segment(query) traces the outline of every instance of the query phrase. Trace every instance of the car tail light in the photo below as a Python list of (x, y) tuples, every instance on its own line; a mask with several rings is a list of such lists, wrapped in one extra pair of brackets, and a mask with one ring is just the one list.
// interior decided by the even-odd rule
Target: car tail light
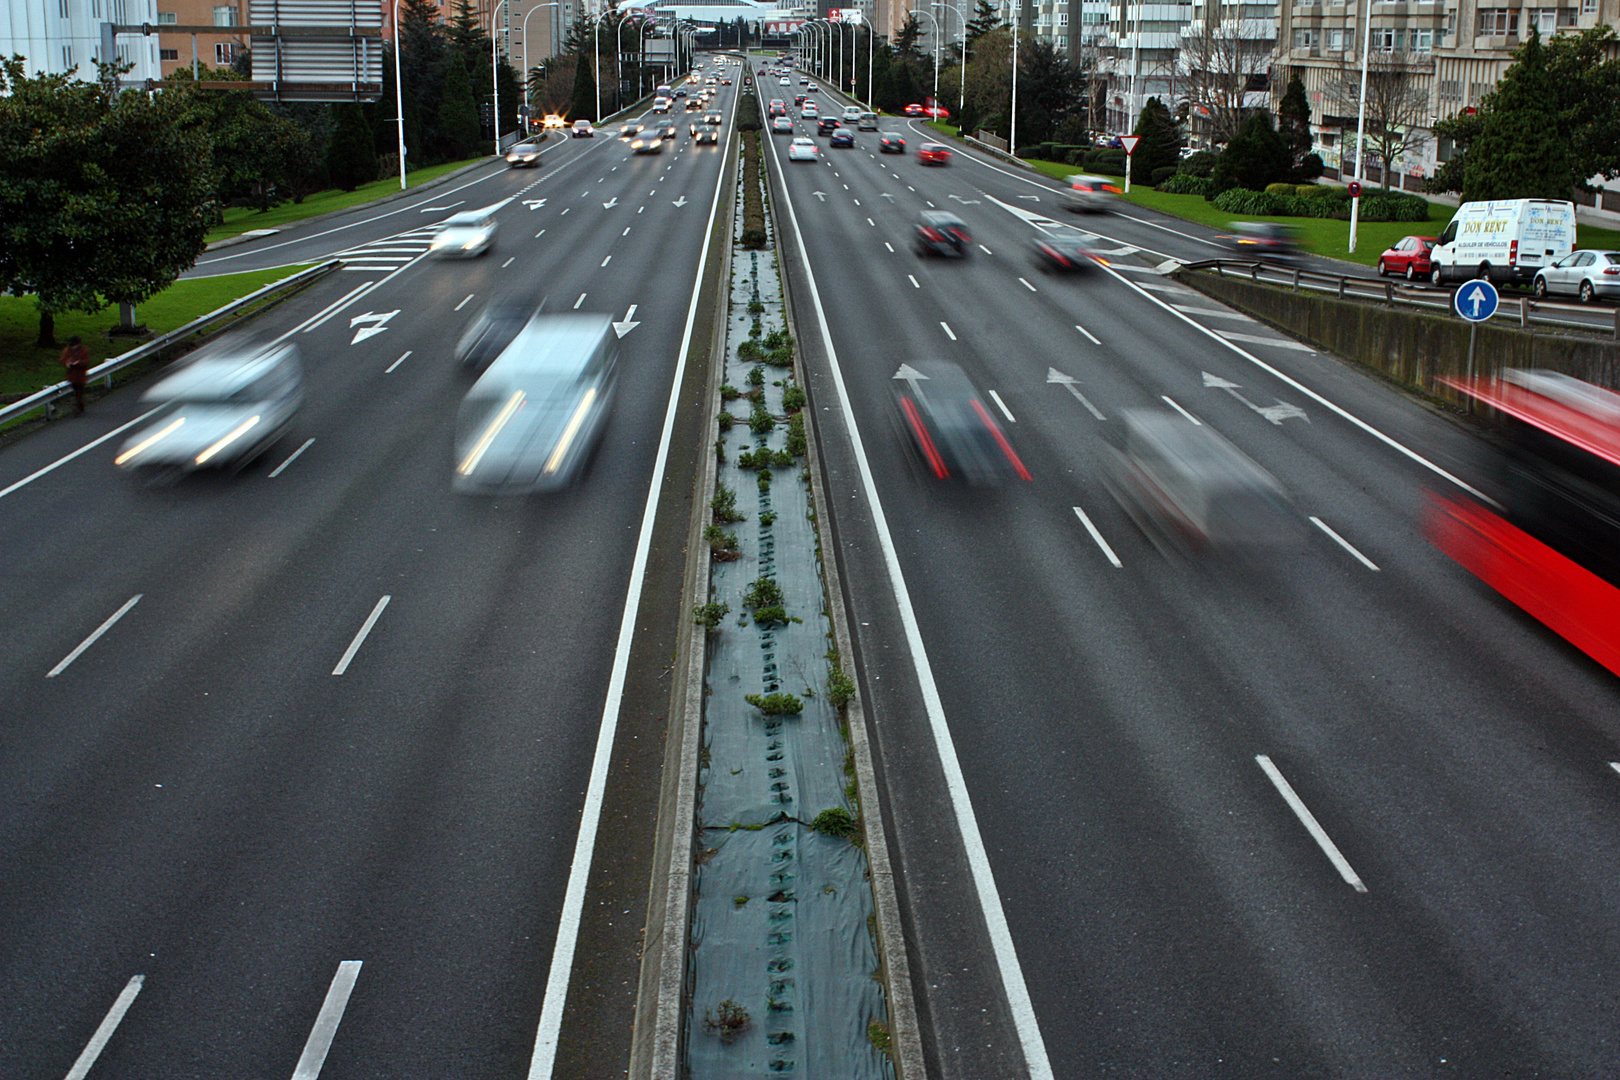
[(1510, 242), (1509, 262), (1511, 266), (1516, 265), (1518, 252), (1518, 241), (1514, 240)]
[(1122, 192), (1120, 188), (1113, 185), (1103, 185), (1103, 190), (1110, 193), (1117, 194), (1121, 194)]
[(1604, 268), (1603, 273), (1604, 274), (1609, 276), (1620, 275), (1620, 267), (1611, 265)]

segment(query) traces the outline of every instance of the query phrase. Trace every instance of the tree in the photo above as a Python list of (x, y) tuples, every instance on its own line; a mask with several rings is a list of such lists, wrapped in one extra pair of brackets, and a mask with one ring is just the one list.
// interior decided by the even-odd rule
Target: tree
[(452, 53), (448, 62), (436, 123), (441, 141), (441, 151), (446, 160), (459, 160), (472, 156), (480, 138), (480, 122), (466, 69), (459, 55)]
[(1573, 156), (1552, 106), (1555, 97), (1537, 30), (1533, 26), (1516, 59), (1495, 89), (1486, 98), (1479, 133), (1469, 149), (1464, 170), (1464, 199), (1472, 201), (1524, 198), (1568, 199), (1574, 183)]
[(902, 26), (895, 34), (892, 46), (897, 56), (903, 59), (920, 59), (922, 55), (917, 45), (922, 33), (922, 27), (915, 13), (908, 11), (906, 19)]
[(327, 165), (331, 183), (345, 191), (353, 191), (358, 186), (378, 180), (379, 165), (372, 134), (357, 103), (339, 103), (333, 106), (336, 128), (328, 150)]
[(1309, 121), (1311, 111), (1303, 83), (1296, 69), (1291, 75), (1277, 111), (1278, 132), (1288, 150), (1291, 164), (1291, 173), (1298, 174), (1306, 158), (1312, 151), (1312, 139)]
[(970, 51), (978, 39), (995, 30), (1002, 25), (998, 9), (990, 0), (976, 0), (973, 17), (966, 23), (964, 36)]
[(1008, 134), (1011, 87), (1011, 31), (1003, 25), (978, 38), (964, 71), (962, 115), (960, 119), (964, 131), (988, 130), (1004, 137)]
[(1610, 179), (1620, 175), (1620, 58), (1615, 58), (1615, 45), (1619, 37), (1612, 26), (1602, 25), (1578, 34), (1558, 33), (1543, 46), (1546, 69), (1559, 128), (1571, 155), (1574, 186), (1587, 187), (1587, 180), (1600, 175)]
[(54, 346), (54, 313), (73, 310), (96, 312), (109, 303), (137, 305), (172, 283), (178, 274), (194, 265), (212, 221), (212, 154), (205, 134), (188, 121), (184, 96), (114, 90), (117, 67), (101, 64), (101, 83), (88, 83), (49, 73), (26, 78), (23, 59), (0, 61), (0, 292), (33, 296), (40, 315), (39, 345)]
[(1145, 183), (1156, 169), (1176, 166), (1180, 159), (1181, 131), (1173, 116), (1158, 97), (1150, 97), (1144, 105), (1132, 133), (1141, 138), (1132, 157), (1132, 175)]
[(1252, 112), (1248, 95), (1257, 90), (1270, 66), (1271, 42), (1263, 25), (1255, 19), (1223, 24), (1219, 19), (1220, 5), (1209, 5), (1210, 16), (1203, 22), (1191, 24), (1183, 30), (1177, 69), (1195, 126), (1216, 146), (1224, 145), (1236, 136)]
[(1049, 38), (1036, 38), (1021, 45), (1019, 52), (1020, 106), (1018, 119), (1019, 130), (1015, 145), (1029, 146), (1050, 140), (1053, 132), (1071, 109), (1083, 108), (1084, 76), (1065, 54)]
[[(1423, 70), (1430, 62), (1425, 54), (1409, 54), (1399, 51), (1375, 51), (1368, 56), (1365, 122), (1369, 155), (1379, 160), (1382, 185), (1389, 188), (1391, 176), (1397, 174), (1399, 158), (1404, 154), (1417, 152), (1428, 139), (1424, 131), (1429, 114), (1429, 94)], [(1331, 98), (1341, 103), (1347, 115), (1357, 114), (1360, 106), (1360, 69), (1343, 65), (1326, 89)], [(1354, 154), (1354, 143), (1346, 140), (1348, 154)]]
[[(294, 194), (311, 152), (311, 134), (294, 121), (276, 114), (247, 91), (201, 90), (192, 85), (192, 70), (182, 67), (173, 74), (170, 92), (180, 96), (185, 103), (186, 125), (204, 133), (213, 150), (214, 199), (218, 207), (251, 200), (264, 210)], [(199, 69), (199, 81), (245, 81), (234, 68)]]
[(1424, 190), (1431, 193), (1463, 192), (1467, 152), (1482, 130), (1483, 118), (1477, 114), (1458, 114), (1450, 119), (1437, 122), (1433, 129), (1436, 138), (1443, 141), (1449, 140), (1452, 144), (1452, 152), (1450, 158), (1441, 164), (1433, 176), (1425, 181)]
[(438, 8), (433, 0), (402, 0), (399, 28), (400, 75), (403, 85), (411, 89), (403, 104), (405, 135), (409, 160), (420, 166), (439, 160), (440, 144), (437, 123), (450, 49), (445, 26), (438, 16)]
[(597, 84), (591, 68), (591, 58), (582, 51), (574, 57), (574, 77), (571, 96), (565, 115), (571, 118), (577, 118), (589, 116), (598, 122), (601, 118), (596, 116)]
[(1260, 111), (1250, 115), (1236, 137), (1231, 140), (1219, 156), (1213, 174), (1216, 188), (1222, 190), (1233, 187), (1262, 191), (1268, 184), (1281, 181), (1288, 175), (1289, 163), (1287, 148), (1273, 126), (1269, 112)]

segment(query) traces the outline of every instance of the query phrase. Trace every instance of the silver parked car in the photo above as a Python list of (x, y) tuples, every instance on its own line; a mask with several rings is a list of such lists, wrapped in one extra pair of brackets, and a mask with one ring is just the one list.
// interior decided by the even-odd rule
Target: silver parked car
[(1582, 302), (1590, 303), (1597, 298), (1620, 298), (1620, 252), (1600, 250), (1578, 250), (1535, 272), (1533, 285), (1537, 297), (1545, 298), (1550, 295), (1577, 295)]
[(114, 460), (119, 468), (182, 473), (204, 468), (240, 468), (253, 460), (284, 433), (302, 402), (302, 367), (298, 347), (285, 343), (266, 348), (223, 351), (186, 361), (146, 391), (140, 400), (164, 405), (154, 421), (127, 438)]
[(471, 494), (522, 494), (555, 490), (569, 485), (582, 473), (606, 425), (615, 387), (619, 339), (609, 316), (588, 314), (534, 315), (467, 393), (458, 413), (454, 441), (453, 490)]
[(496, 231), (493, 215), (483, 210), (452, 215), (430, 244), (430, 253), (439, 258), (470, 258), (482, 254), (492, 246)]

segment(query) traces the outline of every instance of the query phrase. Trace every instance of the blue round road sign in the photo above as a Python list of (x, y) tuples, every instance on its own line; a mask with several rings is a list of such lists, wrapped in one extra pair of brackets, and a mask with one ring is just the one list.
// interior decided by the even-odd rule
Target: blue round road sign
[(1492, 283), (1484, 278), (1465, 282), (1456, 292), (1453, 299), (1454, 308), (1462, 318), (1471, 322), (1482, 322), (1492, 318), (1499, 305), (1499, 294)]

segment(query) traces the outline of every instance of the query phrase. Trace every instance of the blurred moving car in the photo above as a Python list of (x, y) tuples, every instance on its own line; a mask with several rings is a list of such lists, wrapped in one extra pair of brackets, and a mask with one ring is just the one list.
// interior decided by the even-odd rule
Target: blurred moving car
[(888, 132), (880, 135), (879, 142), (880, 153), (905, 153), (905, 139), (897, 133)]
[(1063, 193), (1063, 201), (1066, 208), (1075, 212), (1099, 212), (1112, 210), (1122, 190), (1110, 180), (1102, 177), (1076, 174), (1066, 178), (1067, 186)]
[(807, 95), (805, 94), (799, 94), (795, 96), (794, 103), (795, 107), (802, 107), (806, 99)]
[(693, 124), (691, 128), (691, 134), (695, 145), (702, 145), (707, 144), (718, 145), (719, 139), (719, 132), (717, 128), (709, 127), (703, 127)]
[(121, 469), (181, 473), (207, 467), (236, 469), (248, 464), (284, 433), (302, 402), (302, 365), (298, 347), (287, 342), (265, 348), (250, 347), (197, 356), (182, 363), (141, 395), (141, 402), (159, 404), (163, 409), (152, 423), (134, 433), (123, 444), (114, 461)]
[(877, 131), (878, 119), (876, 112), (865, 111), (861, 112), (856, 125), (858, 130), (868, 130)]
[(722, 114), (716, 110), (705, 114), (702, 121), (705, 125), (714, 126), (718, 126), (722, 124), (723, 120)]
[(657, 133), (659, 137), (665, 141), (670, 141), (678, 138), (678, 126), (674, 123), (668, 123), (660, 127)]
[(813, 140), (807, 137), (800, 136), (793, 139), (788, 148), (788, 161), (816, 161), (819, 151)]
[(619, 137), (623, 139), (631, 139), (642, 132), (645, 126), (639, 123), (627, 123), (620, 128)]
[(837, 130), (842, 126), (840, 121), (836, 118), (829, 116), (819, 118), (817, 125), (817, 134), (825, 136)]
[(1379, 275), (1403, 274), (1408, 280), (1428, 279), (1431, 269), (1430, 251), (1438, 241), (1438, 237), (1408, 236), (1402, 238), (1380, 255), (1377, 266)]
[(791, 134), (793, 130), (793, 124), (792, 119), (784, 115), (780, 115), (773, 119), (771, 129), (773, 134)]
[(1603, 250), (1579, 250), (1537, 271), (1533, 281), (1533, 289), (1538, 297), (1560, 294), (1575, 295), (1585, 304), (1597, 298), (1620, 298), (1620, 252)]
[(970, 254), (971, 238), (964, 223), (955, 215), (947, 211), (932, 210), (922, 212), (915, 233), (915, 245), (919, 255), (935, 255), (954, 258), (965, 258)]
[(910, 118), (921, 117), (925, 115), (925, 109), (919, 104), (913, 103), (905, 106), (903, 110), (903, 116)]
[(543, 121), (543, 128), (547, 130), (561, 130), (567, 126), (566, 120), (559, 114), (551, 113), (545, 115)]
[(772, 99), (769, 103), (767, 109), (767, 115), (772, 118), (787, 115), (787, 107), (785, 102), (781, 99)]
[(1298, 258), (1300, 254), (1296, 232), (1291, 226), (1268, 222), (1235, 222), (1230, 224), (1230, 233), (1216, 239), (1240, 257), (1267, 261), (1290, 262)]
[(919, 361), (901, 366), (892, 379), (899, 423), (916, 458), (930, 475), (939, 480), (960, 480), (973, 485), (997, 484), (1015, 477), (1028, 481), (1031, 476), (969, 378), (957, 364), (941, 361)]
[(534, 142), (521, 142), (511, 147), (506, 156), (506, 160), (509, 167), (539, 167), (541, 154), (541, 148), (539, 144)]
[(936, 143), (924, 143), (919, 145), (916, 155), (919, 163), (927, 165), (947, 165), (951, 157), (951, 150), (942, 144)]
[(579, 119), (574, 122), (571, 131), (571, 137), (594, 137), (594, 130), (590, 121), (586, 119)]
[(629, 144), (633, 154), (652, 154), (661, 153), (664, 141), (660, 132), (655, 130), (646, 132), (633, 138)]
[(481, 210), (456, 214), (450, 217), (431, 242), (429, 252), (439, 258), (470, 258), (482, 254), (492, 246), (496, 231), (496, 225), (492, 214)]
[(663, 97), (658, 97), (654, 103), (652, 109), (653, 113), (668, 113), (672, 106), (672, 99)]
[(685, 107), (687, 111), (700, 111), (704, 106), (706, 99), (702, 95), (695, 97), (691, 97), (686, 100)]
[(1126, 409), (1122, 413), (1123, 447), (1110, 446), (1104, 479), (1112, 495), (1161, 551), (1179, 553), (1295, 543), (1303, 537), (1303, 520), (1276, 479), (1207, 425), (1190, 424), (1185, 417), (1167, 410)]
[(801, 117), (804, 119), (814, 119), (819, 118), (819, 107), (815, 101), (805, 101), (801, 107)]
[(507, 494), (549, 491), (569, 485), (582, 473), (605, 428), (615, 387), (619, 340), (608, 315), (579, 314), (545, 315), (535, 314), (467, 393), (458, 413), (454, 441), (453, 490), (473, 494)]
[(854, 132), (845, 127), (834, 130), (829, 141), (829, 146), (833, 148), (853, 148), (855, 144)]
[(1071, 232), (1054, 234), (1038, 234), (1034, 242), (1034, 255), (1036, 263), (1046, 273), (1063, 273), (1082, 272), (1095, 269), (1099, 263), (1106, 263), (1097, 253), (1095, 242), (1086, 236)]
[(457, 343), (453, 355), (458, 364), (481, 371), (509, 344), (533, 314), (533, 305), (514, 299), (502, 299), (487, 304), (472, 321)]

